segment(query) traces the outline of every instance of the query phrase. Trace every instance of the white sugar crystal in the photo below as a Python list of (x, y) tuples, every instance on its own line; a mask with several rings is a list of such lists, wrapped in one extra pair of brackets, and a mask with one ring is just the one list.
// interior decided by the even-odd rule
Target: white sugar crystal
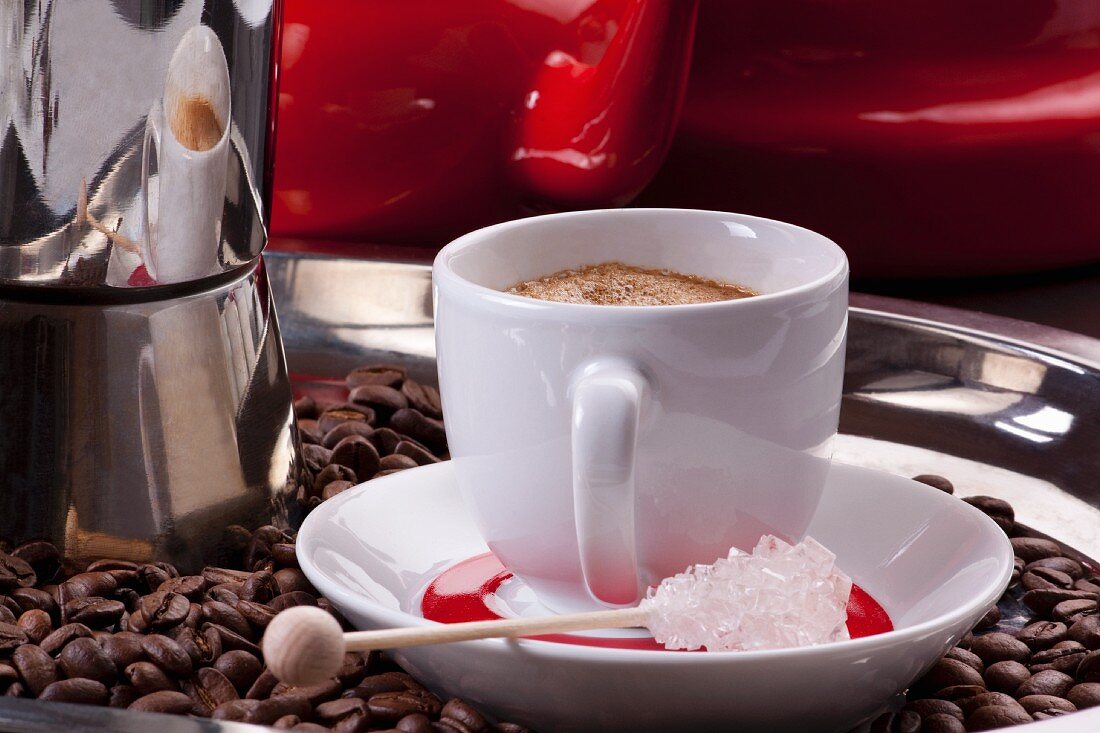
[(729, 556), (711, 565), (696, 565), (651, 589), (642, 604), (649, 614), (648, 627), (656, 640), (670, 649), (706, 649), (710, 651), (746, 651), (806, 646), (848, 638), (846, 608), (852, 585), (851, 580), (835, 567), (835, 555), (810, 537), (793, 546), (771, 535), (761, 538), (751, 555), (731, 549)]

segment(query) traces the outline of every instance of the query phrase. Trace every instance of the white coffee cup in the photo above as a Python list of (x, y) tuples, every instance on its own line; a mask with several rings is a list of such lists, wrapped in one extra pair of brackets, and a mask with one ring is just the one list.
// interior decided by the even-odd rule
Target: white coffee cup
[[(181, 39), (169, 61), (163, 98), (154, 103), (147, 117), (142, 160), (142, 183), (145, 230), (143, 241), (143, 255), (147, 270), (160, 284), (175, 283), (221, 272), (218, 260), (227, 177), (231, 107), (229, 74), (224, 50), (217, 36), (209, 27), (200, 25), (189, 29)], [(173, 125), (178, 124), (177, 109), (190, 99), (202, 99), (208, 104), (221, 128), (221, 136), (213, 146), (196, 150), (182, 143)], [(151, 177), (151, 165), (155, 162), (156, 178)]]
[[(446, 246), (435, 260), (433, 274), (439, 373), (449, 446), (463, 494), (490, 549), (553, 610), (567, 611), (635, 603), (646, 587), (697, 562), (711, 562), (734, 546), (749, 550), (764, 533), (800, 539), (819, 502), (838, 426), (847, 317), (848, 265), (842, 249), (823, 236), (790, 224), (728, 213), (665, 209), (626, 209), (555, 214), (505, 223), (470, 233)], [(705, 276), (749, 286), (762, 294), (747, 299), (673, 306), (607, 306), (548, 302), (501, 292), (514, 283), (573, 267), (609, 261)]]

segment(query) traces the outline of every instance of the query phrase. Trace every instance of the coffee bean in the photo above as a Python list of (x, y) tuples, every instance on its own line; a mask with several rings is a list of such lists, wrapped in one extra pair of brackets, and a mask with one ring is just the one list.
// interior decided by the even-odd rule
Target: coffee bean
[(1074, 686), (1065, 697), (1080, 710), (1088, 708), (1100, 706), (1100, 683), (1092, 682), (1085, 682)]
[(1010, 540), (1015, 555), (1029, 563), (1042, 559), (1061, 555), (1061, 549), (1058, 544), (1050, 540), (1031, 537), (1015, 537)]
[(117, 676), (117, 669), (96, 640), (88, 636), (75, 639), (66, 644), (58, 656), (58, 664), (68, 678), (80, 677), (94, 680), (101, 683), (106, 687), (115, 683)]
[(1049, 670), (1073, 674), (1086, 652), (1083, 648), (1070, 648), (1064, 647), (1058, 648), (1054, 647), (1037, 652), (1033, 655), (1028, 666), (1029, 671), (1033, 674)]
[(172, 631), (170, 636), (187, 654), (191, 658), (193, 667), (211, 664), (221, 655), (222, 648), (220, 635), (213, 628), (200, 631), (181, 625)]
[(989, 691), (982, 685), (954, 685), (939, 690), (934, 693), (933, 697), (953, 702), (957, 704), (966, 698), (985, 693)]
[(309, 606), (317, 606), (316, 598), (310, 593), (303, 591), (290, 591), (279, 596), (269, 605), (276, 614), (291, 607), (304, 605)]
[(19, 615), (5, 606), (0, 606), (0, 623), (16, 624)]
[(965, 725), (967, 731), (981, 731), (994, 730), (1004, 727), (1032, 722), (1031, 716), (1019, 705), (1013, 706), (990, 706), (977, 708), (972, 715), (968, 716)]
[(1037, 568), (1024, 573), (1021, 579), (1022, 584), (1027, 591), (1042, 588), (1057, 588), (1070, 589), (1073, 585), (1073, 579), (1065, 573), (1048, 568)]
[(237, 603), (240, 599), (240, 592), (242, 588), (242, 584), (233, 583), (235, 584), (221, 584), (208, 589), (204, 597), (204, 601), (214, 601), (222, 603), (231, 607)]
[(1075, 582), (1074, 588), (1078, 590), (1082, 590), (1092, 594), (1093, 596), (1100, 597), (1100, 578), (1094, 576), (1090, 579), (1080, 579)]
[[(321, 445), (305, 444), (302, 450), (302, 457), (306, 467), (312, 475), (321, 471), (331, 460), (332, 453), (330, 448)], [(368, 425), (365, 429), (370, 430)]]
[(1065, 624), (1059, 622), (1039, 621), (1026, 626), (1017, 633), (1016, 638), (1026, 644), (1033, 652), (1053, 646), (1057, 642), (1065, 640), (1068, 629)]
[(31, 693), (36, 696), (40, 695), (45, 688), (57, 680), (59, 676), (56, 661), (38, 646), (33, 644), (24, 644), (16, 649), (12, 654), (12, 665), (18, 672), (24, 684)]
[(443, 417), (439, 391), (432, 387), (408, 379), (401, 387), (401, 391), (410, 406), (429, 417), (439, 419)]
[(1052, 710), (1059, 710), (1065, 712), (1074, 712), (1078, 709), (1073, 704), (1064, 698), (1050, 695), (1030, 695), (1020, 698), (1018, 702), (1025, 710), (1033, 715), (1041, 711)]
[(249, 641), (254, 641), (254, 636), (251, 627), (245, 618), (234, 608), (228, 604), (217, 601), (208, 601), (202, 604), (204, 621), (228, 628)]
[(374, 476), (379, 469), (380, 461), (378, 451), (371, 442), (362, 436), (352, 435), (341, 440), (334, 448), (332, 454), (332, 463), (345, 466), (351, 469), (360, 481), (364, 481)]
[(419, 465), (415, 460), (407, 456), (398, 454), (394, 454), (383, 457), (380, 462), (380, 468), (383, 470), (402, 470), (410, 468), (414, 468)]
[[(456, 721), (470, 731), (478, 732), (487, 730), (489, 726), (488, 722), (473, 708), (457, 698), (453, 698), (446, 703), (440, 713), (442, 719), (449, 721)], [(914, 733), (920, 732), (920, 715), (904, 711), (898, 715), (904, 720), (908, 716), (916, 719), (916, 727)], [(898, 730), (906, 730), (906, 724), (898, 725)]]
[(1100, 616), (1094, 615), (1084, 617), (1077, 621), (1069, 628), (1068, 635), (1069, 640), (1077, 641), (1090, 650), (1100, 649)]
[(193, 668), (193, 664), (189, 655), (178, 643), (166, 636), (158, 634), (152, 634), (142, 639), (142, 647), (148, 659), (157, 665), (168, 674), (177, 677), (187, 677), (191, 675)]
[(1001, 613), (998, 606), (993, 606), (983, 616), (976, 625), (974, 629), (981, 630), (985, 630), (994, 628), (1001, 622)]
[(230, 629), (220, 625), (207, 622), (203, 626), (204, 633), (207, 629), (214, 629), (219, 637), (223, 649), (228, 650), (242, 650), (259, 657), (261, 654), (260, 648), (250, 640)]
[(37, 581), (37, 576), (32, 566), (22, 558), (0, 551), (0, 592), (7, 592), (19, 587), (33, 587)]
[(124, 709), (129, 707), (140, 695), (136, 689), (132, 686), (127, 684), (113, 685), (109, 690), (109, 695), (108, 706), (114, 708)]
[(140, 661), (127, 666), (122, 675), (142, 696), (161, 690), (176, 690), (176, 686), (158, 666), (150, 662)]
[[(202, 576), (208, 587), (229, 583), (245, 583), (252, 574), (252, 571), (245, 571), (209, 566), (202, 569)], [(262, 528), (254, 533), (253, 541), (263, 543), (267, 548), (273, 543), (260, 534)], [(281, 538), (281, 534), (277, 529), (271, 528), (276, 531), (276, 536)]]
[(427, 466), (431, 463), (438, 463), (439, 459), (432, 455), (430, 451), (408, 440), (401, 440), (394, 449), (394, 455), (399, 456), (403, 456), (413, 461), (419, 466)]
[(124, 606), (121, 602), (97, 597), (86, 597), (71, 600), (65, 604), (63, 612), (71, 623), (81, 623), (92, 629), (104, 629), (116, 624), (126, 611)]
[(309, 581), (301, 570), (297, 568), (282, 568), (274, 573), (274, 578), (278, 587), (280, 594), (285, 594), (297, 591), (303, 591), (311, 594), (316, 595), (316, 590)]
[(320, 428), (316, 419), (304, 419), (297, 422), (298, 432), (302, 440), (303, 446), (313, 444), (320, 444), (322, 439), (323, 433)]
[(138, 634), (130, 632), (118, 632), (98, 640), (105, 654), (114, 664), (117, 670), (121, 671), (133, 664), (145, 659), (145, 654), (142, 645), (142, 637)]
[(405, 434), (432, 449), (445, 451), (447, 443), (445, 431), (442, 422), (426, 416), (417, 410), (407, 408), (395, 412), (391, 418), (391, 423), (398, 432)]
[(318, 427), (322, 434), (326, 434), (339, 425), (348, 422), (361, 422), (368, 425), (373, 425), (375, 418), (374, 412), (369, 408), (356, 405), (344, 405), (327, 411), (318, 418)]
[(344, 653), (343, 662), (337, 673), (337, 679), (344, 688), (353, 687), (363, 680), (367, 672), (367, 663), (363, 656), (359, 653), (353, 652)]
[(276, 720), (286, 715), (296, 715), (300, 717), (308, 717), (311, 711), (311, 706), (307, 699), (301, 696), (292, 694), (287, 694), (257, 701), (245, 714), (243, 722), (264, 725), (271, 725)]
[(273, 574), (265, 571), (252, 573), (242, 585), (239, 599), (264, 604), (270, 602), (280, 591)]
[(180, 692), (172, 690), (163, 690), (144, 695), (136, 700), (130, 705), (129, 710), (140, 712), (149, 712), (166, 713), (182, 715), (190, 713), (194, 707), (194, 703), (190, 697)]
[(1071, 600), (1095, 600), (1096, 595), (1086, 591), (1057, 589), (1037, 589), (1028, 591), (1023, 595), (1022, 600), (1025, 605), (1044, 616), (1050, 616), (1057, 605), (1063, 602)]
[[(410, 402), (404, 393), (405, 387), (400, 391), (384, 385), (371, 385), (367, 384), (351, 390), (348, 401), (358, 405), (363, 405), (373, 409), (377, 414), (389, 415), (398, 410), (408, 407)], [(406, 382), (406, 387), (411, 383)]]
[(922, 718), (927, 718), (933, 715), (940, 714), (946, 715), (956, 718), (961, 724), (965, 717), (960, 707), (954, 703), (950, 701), (927, 698), (910, 701), (905, 705), (904, 709), (911, 710), (916, 713)]
[(1015, 694), (1018, 698), (1030, 695), (1050, 695), (1062, 697), (1074, 686), (1074, 678), (1066, 674), (1053, 670), (1044, 670), (1034, 674), (1017, 689)]
[(922, 733), (966, 733), (966, 729), (963, 723), (950, 715), (940, 714), (935, 714), (922, 720)]
[(330, 464), (323, 469), (320, 473), (316, 475), (313, 485), (313, 494), (320, 494), (325, 486), (334, 481), (346, 481), (354, 485), (358, 480), (354, 471), (346, 466), (338, 464)]
[(71, 623), (60, 627), (48, 635), (40, 644), (44, 651), (54, 656), (61, 652), (64, 647), (74, 640), (80, 638), (90, 638), (92, 635), (90, 629), (82, 624), (76, 623)]
[(1088, 616), (1097, 615), (1098, 611), (1098, 605), (1096, 601), (1088, 599), (1080, 599), (1078, 600), (1064, 601), (1056, 605), (1052, 611), (1052, 616), (1059, 621), (1071, 625)]
[(1100, 683), (1100, 650), (1096, 650), (1087, 653), (1082, 659), (1075, 672), (1076, 677), (1079, 682), (1093, 682)]
[(29, 640), (26, 634), (19, 626), (14, 623), (0, 622), (0, 655), (6, 655), (21, 645), (27, 643)]
[(980, 657), (986, 666), (1002, 661), (1011, 661), (1026, 662), (1031, 654), (1027, 645), (1008, 634), (997, 632), (993, 632), (974, 639), (969, 650)]
[(354, 389), (361, 386), (369, 384), (381, 385), (395, 388), (400, 387), (407, 375), (407, 371), (403, 366), (382, 364), (370, 366), (360, 367), (349, 372), (346, 378), (346, 383), (349, 389)]
[(367, 437), (376, 448), (381, 456), (388, 455), (394, 453), (397, 447), (403, 440), (401, 435), (389, 428), (381, 427), (383, 428), (377, 428)]
[(299, 419), (309, 419), (317, 416), (317, 404), (311, 395), (304, 395), (294, 400), (293, 405), (295, 416)]
[(239, 699), (239, 695), (231, 682), (220, 672), (213, 668), (205, 667), (197, 670), (195, 676), (183, 682), (181, 686), (184, 693), (190, 697), (198, 710), (209, 716), (217, 707), (226, 702)]
[(242, 600), (237, 603), (235, 608), (247, 622), (257, 629), (261, 629), (265, 628), (275, 616), (275, 612), (265, 605)]
[(52, 622), (50, 617), (46, 611), (36, 609), (32, 609), (23, 613), (19, 618), (17, 622), (18, 627), (25, 633), (29, 641), (37, 644), (42, 642), (53, 630)]
[[(140, 610), (143, 621), (151, 628), (158, 629), (170, 628), (179, 624), (185, 619), (190, 609), (190, 602), (186, 596), (171, 591), (159, 590), (144, 597), (140, 604)], [(172, 583), (176, 581), (168, 581)]]
[(430, 693), (421, 691), (407, 690), (399, 692), (385, 692), (374, 695), (368, 701), (368, 707), (372, 718), (383, 723), (394, 723), (410, 713), (421, 713), (435, 718), (443, 708), (440, 700)]
[(91, 597), (106, 597), (118, 589), (118, 582), (109, 572), (99, 571), (81, 573), (72, 577), (59, 585), (59, 591), (63, 596), (66, 602), (73, 599)]
[(1084, 571), (1080, 563), (1070, 558), (1061, 556), (1043, 558), (1030, 563), (1025, 567), (1025, 571), (1032, 571), (1038, 568), (1047, 568), (1059, 571), (1069, 576), (1075, 580), (1082, 579)]
[(106, 686), (100, 682), (91, 679), (81, 678), (71, 678), (54, 682), (47, 686), (39, 696), (39, 700), (95, 705), (106, 705), (108, 701), (108, 691)]
[(368, 676), (353, 689), (345, 692), (345, 696), (353, 696), (368, 699), (373, 696), (385, 692), (397, 692), (411, 690), (423, 690), (423, 687), (407, 674), (400, 672), (386, 672), (379, 674)]
[(215, 708), (211, 716), (214, 720), (223, 720), (239, 722), (244, 721), (246, 716), (260, 701), (257, 699), (253, 699), (239, 700), (230, 700), (222, 703)]
[(6, 662), (0, 662), (0, 689), (3, 689), (7, 685), (18, 680), (20, 676), (13, 666)]
[(229, 680), (240, 695), (244, 696), (263, 671), (262, 665), (256, 656), (242, 650), (229, 650), (216, 659), (213, 668), (220, 672)]
[(368, 715), (368, 709), (365, 701), (355, 698), (348, 698), (325, 702), (317, 706), (314, 712), (318, 720), (326, 725), (331, 726), (350, 715), (357, 714)]
[(393, 730), (402, 733), (434, 733), (431, 720), (425, 715), (417, 713), (413, 713), (403, 717), (396, 724)]
[(36, 588), (24, 588), (20, 587), (10, 592), (10, 596), (23, 612), (30, 610), (41, 610), (46, 612), (54, 622), (60, 619), (60, 610), (55, 598), (51, 594)]
[(1025, 681), (1030, 678), (1031, 674), (1023, 664), (1015, 661), (1001, 661), (993, 664), (986, 668), (983, 677), (988, 688), (993, 691), (1012, 693)]
[(954, 494), (954, 487), (951, 481), (942, 476), (934, 474), (920, 474), (922, 475), (913, 476), (912, 480), (931, 486), (948, 494)]
[(30, 693), (26, 688), (23, 683), (17, 681), (9, 685), (7, 689), (4, 693), (4, 697), (29, 697)]
[(991, 496), (972, 496), (963, 498), (963, 501), (975, 507), (991, 518), (1006, 533), (1011, 532), (1014, 526), (1014, 511), (1012, 506), (1006, 501)]
[(953, 647), (943, 656), (947, 659), (953, 659), (961, 662), (971, 667), (980, 674), (984, 671), (984, 665), (981, 659), (971, 651), (962, 649), (958, 647)]
[(321, 492), (321, 500), (326, 501), (356, 485), (349, 481), (332, 481), (325, 485)]
[(154, 597), (158, 593), (170, 594), (177, 597), (182, 597), (189, 602), (201, 602), (206, 589), (212, 585), (203, 575), (189, 575), (169, 579), (157, 587), (157, 593), (153, 593)]
[(1008, 694), (996, 692), (989, 692), (962, 699), (958, 703), (965, 716), (969, 717), (977, 708), (988, 706), (1017, 706), (1015, 698)]
[(52, 581), (57, 575), (61, 568), (61, 553), (52, 543), (44, 541), (32, 541), (23, 544), (11, 551), (11, 555), (29, 564), (34, 572), (39, 583)]

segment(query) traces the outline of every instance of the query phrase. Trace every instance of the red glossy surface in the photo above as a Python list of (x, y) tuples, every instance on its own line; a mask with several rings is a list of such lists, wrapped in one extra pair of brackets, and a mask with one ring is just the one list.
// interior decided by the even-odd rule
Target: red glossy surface
[[(489, 620), (502, 618), (486, 605), (486, 597), (490, 596), (512, 576), (494, 555), (488, 553), (466, 560), (446, 570), (429, 585), (422, 600), (421, 609), (424, 618), (443, 623)], [(887, 612), (866, 591), (854, 585), (848, 606), (848, 626), (850, 637), (857, 638), (887, 632), (894, 629)], [(554, 634), (534, 637), (539, 640), (587, 646), (665, 651), (664, 647), (647, 637), (600, 637), (566, 634)]]
[[(725, 209), (794, 221), (832, 236), (849, 252), (855, 277), (1013, 273), (1100, 260), (1100, 4), (1095, 0), (703, 0), (685, 110), (669, 160), (639, 203)], [(273, 232), (378, 243), (417, 242), (439, 245), (460, 231), (539, 210), (626, 203), (648, 182), (664, 154), (674, 120), (692, 36), (695, 0), (461, 0), (453, 2), (368, 0), (287, 0)]]
[(704, 0), (683, 118), (667, 164), (641, 200), (648, 204), (728, 209), (789, 220), (831, 235), (849, 252), (855, 276), (911, 276), (1010, 272), (1100, 260), (1100, 4), (1094, 0), (895, 0)]
[(387, 0), (286, 0), (272, 229), (276, 234), (383, 242), (441, 242), (465, 230), (525, 213), (566, 207), (620, 205), (635, 197), (660, 166), (673, 131), (684, 88), (697, 0), (414, 0), (398, 3)]

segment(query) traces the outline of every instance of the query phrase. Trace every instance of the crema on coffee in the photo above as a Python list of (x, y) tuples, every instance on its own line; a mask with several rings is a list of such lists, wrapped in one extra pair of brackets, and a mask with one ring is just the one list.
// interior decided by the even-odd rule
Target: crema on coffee
[(606, 262), (564, 270), (530, 280), (518, 282), (505, 290), (510, 293), (542, 300), (580, 304), (634, 306), (678, 305), (723, 301), (755, 296), (757, 292), (745, 286), (664, 269), (647, 269), (616, 262)]

